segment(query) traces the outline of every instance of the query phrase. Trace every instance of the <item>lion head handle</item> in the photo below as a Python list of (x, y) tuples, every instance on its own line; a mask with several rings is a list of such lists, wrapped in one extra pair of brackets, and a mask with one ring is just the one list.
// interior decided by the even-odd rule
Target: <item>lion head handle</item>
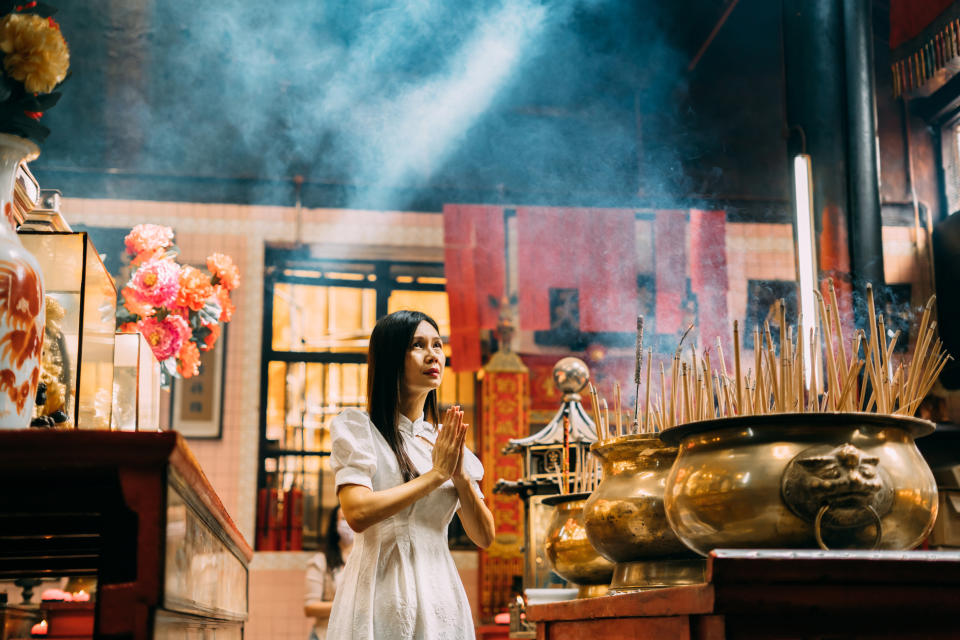
[(828, 520), (823, 521), (825, 526), (840, 528), (863, 526), (871, 520), (866, 510), (870, 507), (881, 516), (892, 507), (893, 492), (885, 472), (880, 466), (880, 460), (849, 443), (838, 446), (822, 445), (808, 448), (796, 456), (785, 468), (782, 483), (782, 497), (794, 513), (806, 520), (811, 521), (822, 507), (829, 507)]

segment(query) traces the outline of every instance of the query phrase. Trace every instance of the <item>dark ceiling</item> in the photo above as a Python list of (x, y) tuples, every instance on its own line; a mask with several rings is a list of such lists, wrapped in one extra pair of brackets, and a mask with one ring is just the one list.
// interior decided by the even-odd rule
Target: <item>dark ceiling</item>
[[(304, 205), (438, 210), (447, 201), (580, 204), (660, 204), (704, 198), (782, 198), (783, 178), (756, 180), (757, 172), (785, 169), (780, 69), (779, 2), (768, 0), (617, 1), (613, 0), (363, 0), (322, 2), (299, 0), (270, 4), (228, 0), (214, 3), (177, 0), (107, 0), (96, 3), (64, 3), (58, 16), (72, 51), (72, 75), (59, 106), (44, 117), (53, 132), (34, 168), (44, 187), (58, 187), (71, 196), (293, 204), (293, 175), (304, 176)], [(729, 16), (692, 71), (688, 67), (726, 12)]]

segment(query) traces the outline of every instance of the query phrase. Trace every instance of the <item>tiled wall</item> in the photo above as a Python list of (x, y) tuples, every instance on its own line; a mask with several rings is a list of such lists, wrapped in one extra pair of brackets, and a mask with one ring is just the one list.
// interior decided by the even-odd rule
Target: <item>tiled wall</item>
[[(381, 256), (427, 254), (432, 259), (442, 259), (442, 217), (435, 214), (354, 211), (304, 210), (299, 225), (293, 208), (105, 200), (66, 199), (62, 207), (69, 222), (108, 227), (128, 227), (145, 222), (169, 225), (175, 229), (183, 261), (202, 263), (207, 254), (217, 251), (232, 255), (242, 272), (242, 284), (233, 297), (238, 309), (229, 328), (224, 411), (223, 437), (219, 440), (192, 440), (188, 442), (215, 490), (247, 539), (253, 540), (259, 400), (264, 243), (278, 241), (375, 248)], [(245, 637), (251, 640), (304, 640), (311, 622), (303, 616), (303, 572), (309, 553), (259, 553), (255, 558), (250, 571), (250, 616)], [(751, 278), (792, 280), (794, 276), (792, 233), (789, 225), (730, 223), (726, 240), (730, 286), (728, 304), (732, 317), (743, 317), (746, 309), (746, 282)], [(923, 275), (917, 266), (909, 228), (884, 228), (888, 281), (913, 281)], [(477, 603), (477, 554), (462, 551), (454, 555), (473, 606)]]
[(308, 636), (314, 619), (304, 617), (304, 573), (303, 569), (310, 554), (293, 553), (300, 566), (286, 569), (256, 569), (251, 571), (249, 588), (250, 606), (250, 617), (245, 629), (245, 638), (266, 640), (271, 638), (305, 640)]

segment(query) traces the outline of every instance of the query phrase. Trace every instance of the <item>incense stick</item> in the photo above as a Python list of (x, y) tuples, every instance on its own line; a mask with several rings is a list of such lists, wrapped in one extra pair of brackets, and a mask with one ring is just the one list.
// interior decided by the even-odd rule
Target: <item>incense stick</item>
[(603, 411), (604, 422), (605, 438), (609, 435), (609, 430), (610, 422), (609, 409), (608, 404), (605, 398), (601, 399), (601, 403)]
[(651, 410), (650, 405), (651, 385), (652, 355), (652, 349), (648, 349), (647, 356), (646, 379), (645, 409), (645, 413), (644, 428), (646, 432), (652, 432), (650, 421)]
[(565, 486), (569, 481), (570, 457), (570, 424), (569, 415), (564, 411), (563, 418), (563, 439), (562, 462), (562, 473), (563, 479)]
[(638, 315), (636, 323), (637, 330), (635, 352), (635, 359), (634, 382), (636, 386), (634, 422), (634, 432), (638, 431), (640, 399), (641, 374), (643, 350), (643, 338), (644, 320), (642, 315)]
[(600, 412), (600, 407), (597, 390), (591, 382), (589, 386), (591, 394), (591, 399), (593, 414), (594, 414), (595, 428), (599, 444), (600, 443), (604, 443), (606, 439), (603, 431)]
[(739, 329), (739, 322), (734, 319), (733, 330), (734, 351), (735, 363), (736, 391), (736, 415), (743, 415), (743, 397), (741, 371), (740, 346)]
[(615, 381), (614, 390), (615, 388), (615, 409), (616, 417), (617, 435), (618, 437), (624, 435), (622, 423), (621, 391), (619, 381)]

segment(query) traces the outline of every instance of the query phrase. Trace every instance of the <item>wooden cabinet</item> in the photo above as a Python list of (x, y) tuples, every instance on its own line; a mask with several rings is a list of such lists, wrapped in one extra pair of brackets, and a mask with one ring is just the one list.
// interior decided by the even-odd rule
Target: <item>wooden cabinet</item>
[(94, 431), (29, 430), (0, 432), (0, 516), (0, 579), (27, 577), (97, 576), (93, 636), (97, 638), (167, 639), (194, 638), (240, 639), (248, 608), (248, 565), (253, 552), (230, 518), (179, 433), (129, 433)]
[(878, 638), (903, 638), (930, 640), (956, 639), (960, 633), (957, 618), (960, 607), (960, 552), (844, 552), (719, 550), (710, 555), (707, 584), (531, 606), (526, 615), (537, 624), (537, 640), (618, 640), (622, 639), (717, 640), (862, 640)]

